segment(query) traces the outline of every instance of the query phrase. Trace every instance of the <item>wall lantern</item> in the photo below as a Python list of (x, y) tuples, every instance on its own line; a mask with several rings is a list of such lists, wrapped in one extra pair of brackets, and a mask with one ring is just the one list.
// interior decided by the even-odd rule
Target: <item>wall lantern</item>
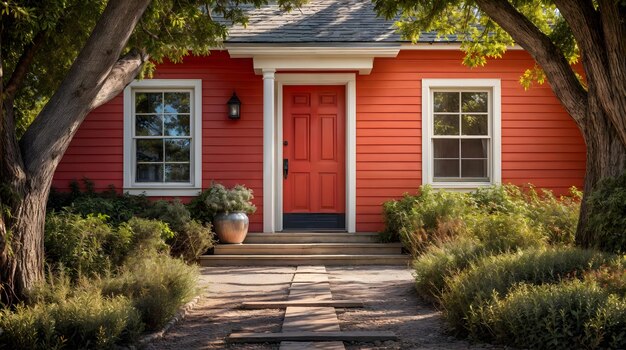
[(227, 103), (229, 111), (228, 115), (229, 119), (233, 120), (237, 120), (240, 119), (241, 102), (237, 96), (235, 92), (233, 92), (233, 96), (229, 99)]

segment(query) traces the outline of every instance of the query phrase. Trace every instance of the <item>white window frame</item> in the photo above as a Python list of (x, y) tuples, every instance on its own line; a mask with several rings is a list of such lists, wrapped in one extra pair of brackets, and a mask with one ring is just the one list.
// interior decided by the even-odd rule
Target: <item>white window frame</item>
[[(422, 79), (422, 184), (431, 186), (435, 188), (461, 189), (472, 189), (501, 183), (501, 79)], [(454, 91), (470, 91), (473, 89), (490, 92), (490, 116), (489, 125), (491, 133), (489, 155), (489, 182), (447, 181), (434, 182), (434, 157), (432, 144), (433, 134), (433, 92), (445, 90)]]
[[(124, 191), (130, 194), (143, 194), (149, 196), (195, 196), (202, 190), (202, 81), (198, 79), (148, 79), (146, 80), (135, 80), (124, 89)], [(135, 97), (135, 92), (160, 92), (179, 91), (181, 90), (191, 90), (191, 118), (190, 133), (191, 137), (190, 173), (191, 181), (187, 183), (136, 183), (135, 179), (136, 163), (136, 156), (134, 138), (133, 108)]]

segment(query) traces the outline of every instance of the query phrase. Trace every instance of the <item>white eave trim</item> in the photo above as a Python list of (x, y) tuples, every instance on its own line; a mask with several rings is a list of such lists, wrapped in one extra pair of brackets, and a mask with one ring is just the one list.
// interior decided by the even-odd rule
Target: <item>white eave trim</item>
[(357, 71), (362, 75), (370, 74), (373, 67), (374, 57), (396, 57), (400, 50), (399, 45), (380, 47), (308, 47), (246, 46), (227, 46), (226, 47), (231, 57), (236, 58), (253, 58), (253, 63), (256, 74), (262, 74), (263, 70), (288, 71)]
[(261, 44), (246, 46), (241, 46), (233, 44), (226, 44), (225, 47), (232, 58), (247, 58), (259, 56), (343, 56), (348, 55), (354, 57), (396, 57), (400, 50), (400, 45), (377, 47), (373, 47), (361, 46), (357, 47), (341, 46), (332, 47), (324, 46), (296, 46), (292, 45), (282, 46), (267, 46), (267, 44)]

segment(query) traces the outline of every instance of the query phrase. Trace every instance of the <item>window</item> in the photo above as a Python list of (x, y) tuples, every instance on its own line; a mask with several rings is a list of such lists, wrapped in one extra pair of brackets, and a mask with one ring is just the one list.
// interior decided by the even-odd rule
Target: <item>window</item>
[(435, 80), (423, 79), (423, 107), (422, 122), (423, 144), (423, 182), (437, 187), (470, 188), (500, 182), (500, 89), (498, 80), (469, 79), (465, 80)]
[(125, 189), (133, 193), (140, 192), (149, 195), (192, 195), (198, 192), (189, 189), (200, 189), (201, 185), (201, 150), (200, 146), (201, 138), (201, 82), (194, 80), (155, 80), (136, 81), (125, 90), (125, 168)]

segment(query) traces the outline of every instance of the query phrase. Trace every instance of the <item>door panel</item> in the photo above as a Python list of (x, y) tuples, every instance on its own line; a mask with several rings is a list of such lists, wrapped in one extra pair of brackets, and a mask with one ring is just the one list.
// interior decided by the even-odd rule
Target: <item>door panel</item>
[[(283, 157), (288, 160), (289, 169), (283, 183), (283, 214), (342, 214), (342, 218), (336, 222), (342, 222), (345, 211), (345, 86), (285, 86), (283, 92), (283, 141)], [(306, 217), (300, 215), (292, 217)]]

